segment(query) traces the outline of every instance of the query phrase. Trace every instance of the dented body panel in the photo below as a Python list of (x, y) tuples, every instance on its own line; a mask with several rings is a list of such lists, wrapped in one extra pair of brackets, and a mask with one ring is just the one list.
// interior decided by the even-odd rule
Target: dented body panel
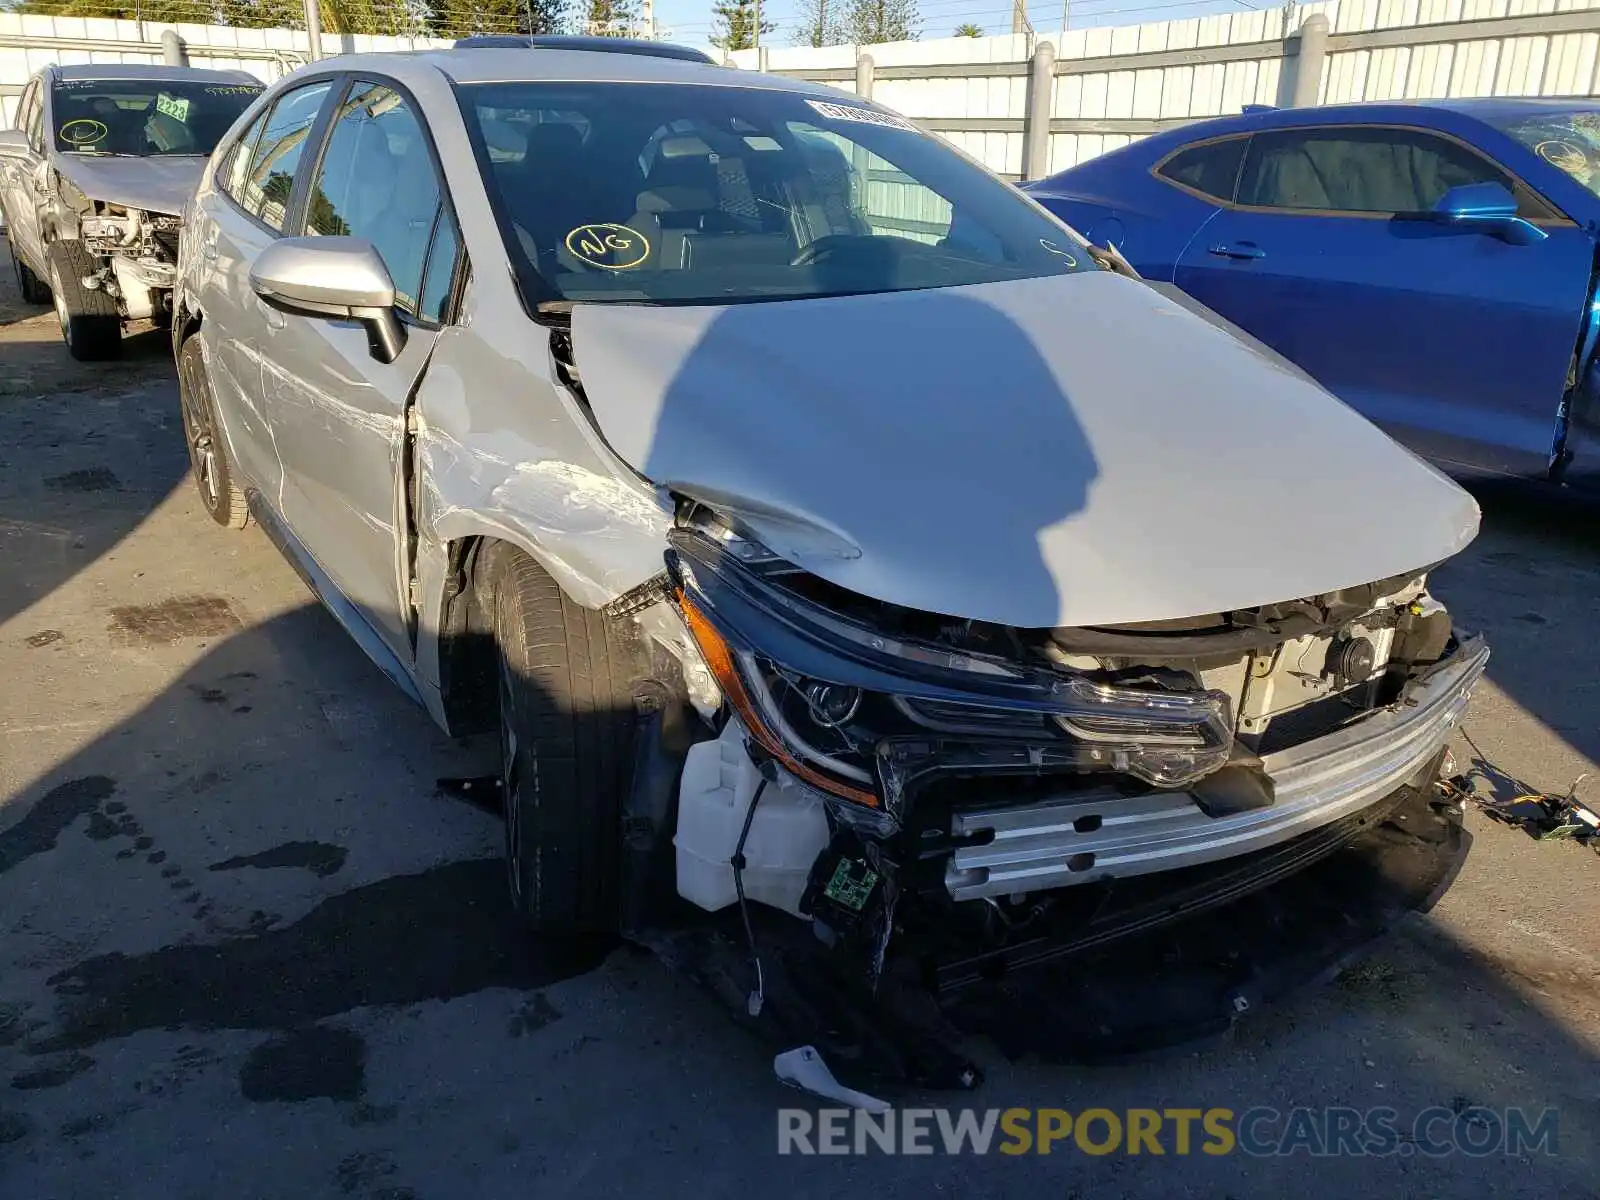
[(658, 573), (672, 513), (665, 503), (614, 456), (555, 373), (546, 331), (530, 324), (518, 307), (509, 318), (520, 325), (511, 337), (495, 338), (506, 318), (490, 316), (476, 291), (467, 300), (461, 324), (444, 331), (414, 401), (418, 559), (424, 566), (418, 671), (437, 687), (439, 611), (443, 603), (443, 567), (450, 545), (471, 538), (502, 538), (530, 554), (582, 605), (598, 609)]

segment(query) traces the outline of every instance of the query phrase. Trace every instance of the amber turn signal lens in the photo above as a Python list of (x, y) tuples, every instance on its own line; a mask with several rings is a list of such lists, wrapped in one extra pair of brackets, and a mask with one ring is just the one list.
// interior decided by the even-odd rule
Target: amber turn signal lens
[(688, 629), (712, 674), (732, 707), (757, 743), (800, 779), (834, 795), (870, 807), (879, 807), (879, 799), (876, 794), (829, 777), (794, 757), (768, 727), (750, 697), (737, 670), (731, 648), (712, 624), (680, 588), (676, 598)]

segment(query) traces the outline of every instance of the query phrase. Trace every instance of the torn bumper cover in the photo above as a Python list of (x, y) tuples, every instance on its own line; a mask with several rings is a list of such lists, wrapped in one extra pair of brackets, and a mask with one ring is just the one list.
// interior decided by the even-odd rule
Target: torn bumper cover
[(1424, 679), (1411, 685), (1400, 703), (1369, 714), (1344, 729), (1262, 758), (1262, 768), (1275, 787), (1272, 805), (1226, 816), (1208, 816), (1186, 791), (1159, 791), (1136, 797), (1075, 795), (1070, 801), (959, 812), (952, 819), (956, 836), (977, 841), (952, 852), (944, 880), (951, 898), (964, 900), (1059, 888), (1111, 877), (1131, 877), (1206, 863), (1272, 846), (1372, 806), (1431, 768), (1488, 666), (1489, 648), (1480, 636), (1461, 644)]

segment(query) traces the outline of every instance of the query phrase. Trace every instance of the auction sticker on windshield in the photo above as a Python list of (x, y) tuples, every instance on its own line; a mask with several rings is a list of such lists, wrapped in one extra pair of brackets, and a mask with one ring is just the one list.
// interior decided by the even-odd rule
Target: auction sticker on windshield
[(879, 111), (815, 100), (807, 100), (807, 104), (820, 115), (831, 120), (862, 123), (912, 132), (916, 132), (915, 127), (903, 118)]
[(157, 111), (180, 122), (187, 122), (190, 106), (190, 100), (183, 98), (174, 97), (162, 92), (157, 95), (155, 106)]

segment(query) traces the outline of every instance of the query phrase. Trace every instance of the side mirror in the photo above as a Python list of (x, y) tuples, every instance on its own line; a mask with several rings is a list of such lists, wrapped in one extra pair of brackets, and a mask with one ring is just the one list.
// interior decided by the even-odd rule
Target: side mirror
[(1545, 240), (1548, 234), (1517, 215), (1517, 200), (1505, 186), (1497, 182), (1481, 182), (1457, 186), (1447, 191), (1434, 207), (1432, 217), (1440, 223), (1474, 228), (1499, 237), (1512, 245), (1531, 245)]
[(28, 157), (30, 150), (26, 133), (21, 130), (0, 131), (0, 158), (15, 159)]
[(378, 252), (368, 240), (351, 237), (300, 237), (277, 240), (257, 257), (249, 276), (251, 287), (264, 303), (285, 312), (303, 316), (359, 321), (366, 330), (370, 352), (379, 362), (392, 363), (399, 355), (406, 341), (405, 329), (394, 309), (395, 296), (393, 282)]

